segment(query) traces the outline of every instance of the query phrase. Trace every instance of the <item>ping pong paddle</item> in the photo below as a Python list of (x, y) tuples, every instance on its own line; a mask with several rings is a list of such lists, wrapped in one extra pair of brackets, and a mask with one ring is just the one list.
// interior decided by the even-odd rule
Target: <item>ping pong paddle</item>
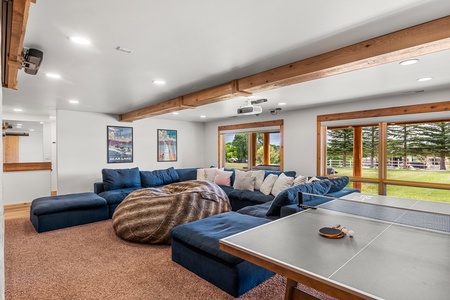
[(345, 235), (345, 234), (341, 229), (334, 227), (324, 227), (319, 229), (319, 234), (325, 237), (330, 238), (335, 238), (335, 239), (344, 237)]

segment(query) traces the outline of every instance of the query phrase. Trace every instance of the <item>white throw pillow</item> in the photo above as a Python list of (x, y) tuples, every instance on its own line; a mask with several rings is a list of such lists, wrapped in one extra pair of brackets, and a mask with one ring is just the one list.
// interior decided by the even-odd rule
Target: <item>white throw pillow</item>
[(255, 184), (254, 189), (256, 190), (260, 190), (260, 188), (264, 180), (265, 172), (264, 170), (259, 170), (255, 171), (251, 171), (251, 177), (255, 177)]
[(302, 175), (298, 175), (294, 180), (293, 185), (294, 186), (306, 183), (307, 182), (308, 182), (307, 176)]
[[(235, 169), (235, 177), (233, 187), (235, 189), (240, 189), (240, 182), (247, 178), (250, 178), (251, 176), (251, 172), (247, 172)], [(254, 189), (254, 186), (253, 187)]]
[(235, 186), (234, 188), (238, 190), (243, 190), (254, 191), (255, 181), (255, 177), (248, 176), (243, 178), (234, 184)]
[(205, 174), (205, 170), (201, 168), (200, 168), (198, 169), (197, 170), (197, 180), (206, 180)]
[(214, 181), (216, 175), (217, 169), (218, 168), (206, 168), (204, 169), (205, 173), (205, 180), (210, 181)]
[(293, 186), (294, 179), (295, 178), (286, 176), (284, 173), (281, 173), (277, 179), (272, 189), (271, 194), (275, 196), (276, 196), (282, 191)]
[(310, 182), (310, 183), (315, 181), (319, 181), (322, 180), (314, 176), (311, 178), (310, 178), (308, 182)]
[(278, 176), (274, 174), (269, 174), (264, 180), (260, 188), (260, 192), (266, 195), (268, 195), (271, 193), (273, 186), (278, 178)]
[(199, 168), (201, 169), (197, 169), (197, 180), (203, 180), (214, 181), (216, 175), (217, 169), (218, 168)]

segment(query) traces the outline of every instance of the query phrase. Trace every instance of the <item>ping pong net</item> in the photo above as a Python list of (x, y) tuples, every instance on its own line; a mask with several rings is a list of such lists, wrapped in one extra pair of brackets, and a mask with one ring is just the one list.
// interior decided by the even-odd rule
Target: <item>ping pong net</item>
[[(359, 216), (378, 220), (437, 231), (450, 232), (450, 215), (434, 211), (421, 210), (414, 208), (414, 204), (420, 201), (411, 200), (411, 206), (407, 207), (399, 207), (383, 204), (362, 202), (360, 197), (369, 197), (366, 195), (358, 194), (352, 197), (347, 197), (337, 198), (320, 195), (316, 195), (307, 193), (302, 193), (312, 197), (316, 196), (323, 200), (328, 197), (328, 200), (314, 207), (303, 205), (302, 196), (300, 194), (298, 206), (305, 208), (318, 208), (336, 211)], [(440, 205), (443, 203), (429, 203), (429, 206), (436, 205)]]

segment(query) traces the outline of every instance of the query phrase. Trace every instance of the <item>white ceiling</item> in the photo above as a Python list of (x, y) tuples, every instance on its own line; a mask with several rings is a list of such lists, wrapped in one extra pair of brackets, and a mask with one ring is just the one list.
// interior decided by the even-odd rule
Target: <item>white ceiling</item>
[[(63, 109), (118, 114), (124, 113), (286, 64), (441, 17), (450, 15), (450, 0), (384, 0), (372, 1), (350, 0), (286, 0), (282, 1), (256, 0), (233, 0), (223, 1), (199, 0), (184, 1), (178, 0), (136, 0), (132, 1), (90, 0), (39, 0), (31, 5), (24, 45), (44, 51), (44, 58), (38, 74), (34, 76), (19, 71), (19, 90), (3, 89), (3, 112), (12, 115), (14, 108), (22, 108), (23, 114), (54, 115), (55, 109)], [(258, 94), (256, 99), (267, 98), (268, 102), (261, 105), (266, 113), (284, 101), (283, 111), (325, 104), (338, 101), (362, 100), (414, 91), (450, 88), (450, 50), (420, 57), (420, 63), (409, 66), (401, 66), (395, 63), (325, 78)], [(202, 122), (235, 116), (237, 108), (244, 104), (244, 97), (180, 112), (176, 119)], [(93, 43), (87, 46), (74, 45), (67, 37), (75, 35), (84, 36)], [(58, 73), (63, 77), (58, 80), (46, 78), (45, 73)], [(151, 82), (155, 79), (163, 79), (168, 83), (159, 87)], [(135, 50), (130, 54), (115, 50), (119, 46)], [(417, 82), (417, 77), (435, 77), (430, 82)], [(69, 103), (68, 99), (76, 99), (81, 103), (74, 105)], [(160, 117), (175, 118), (171, 114)]]

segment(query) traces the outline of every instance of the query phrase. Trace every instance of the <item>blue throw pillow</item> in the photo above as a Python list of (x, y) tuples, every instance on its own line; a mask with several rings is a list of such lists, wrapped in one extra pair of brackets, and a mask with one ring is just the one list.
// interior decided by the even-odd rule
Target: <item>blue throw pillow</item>
[(161, 186), (180, 181), (179, 175), (178, 174), (173, 167), (169, 167), (171, 168), (151, 171), (141, 171), (141, 175), (142, 187), (146, 188), (150, 187), (154, 187)]
[(107, 191), (125, 188), (136, 188), (141, 187), (141, 180), (139, 171), (138, 167), (128, 169), (103, 169), (102, 174), (104, 185), (104, 190)]
[(328, 179), (309, 182), (291, 187), (280, 192), (275, 198), (272, 202), (272, 204), (266, 214), (268, 216), (279, 216), (280, 214), (281, 207), (286, 205), (295, 204), (297, 201), (299, 192), (304, 192), (318, 195), (322, 195), (327, 194), (331, 186), (331, 183)]
[(197, 169), (199, 168), (184, 168), (180, 169), (175, 169), (179, 177), (179, 181), (185, 181), (192, 180), (196, 180), (197, 176)]
[(333, 178), (327, 179), (331, 182), (331, 186), (329, 192), (329, 193), (336, 192), (341, 190), (348, 185), (348, 184), (350, 180), (348, 176), (342, 176), (340, 177)]

